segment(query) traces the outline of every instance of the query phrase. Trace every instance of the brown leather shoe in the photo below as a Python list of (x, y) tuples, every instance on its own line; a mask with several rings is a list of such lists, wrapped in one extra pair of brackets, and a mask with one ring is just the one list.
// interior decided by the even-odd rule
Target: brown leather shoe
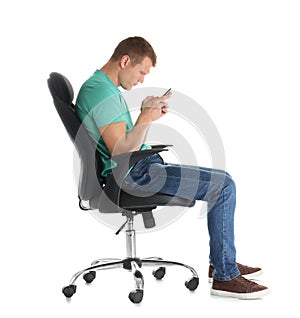
[(232, 297), (242, 299), (255, 299), (260, 298), (266, 295), (270, 292), (268, 288), (264, 286), (258, 284), (252, 281), (248, 280), (241, 275), (240, 275), (235, 278), (229, 281), (218, 281), (214, 279), (211, 290), (211, 294), (217, 296), (228, 297)]
[[(251, 279), (260, 275), (263, 273), (262, 269), (258, 267), (251, 267), (237, 263), (237, 265), (241, 275), (248, 279)], [(211, 264), (209, 267), (208, 275), (209, 279), (208, 277), (209, 284), (213, 282), (212, 272), (213, 273), (214, 268)]]

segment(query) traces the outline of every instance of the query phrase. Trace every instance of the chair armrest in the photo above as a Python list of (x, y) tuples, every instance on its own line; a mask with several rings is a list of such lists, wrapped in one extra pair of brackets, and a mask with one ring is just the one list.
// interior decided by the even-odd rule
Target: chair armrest
[(145, 158), (151, 155), (164, 151), (168, 151), (168, 149), (164, 149), (168, 146), (167, 145), (163, 147), (156, 147), (153, 149), (149, 149), (131, 152), (118, 155), (112, 157), (111, 159), (117, 163), (117, 166), (113, 170), (111, 174), (106, 181), (106, 184), (104, 188), (104, 192), (109, 199), (110, 201), (109, 207), (106, 203), (106, 210), (114, 210), (117, 212), (119, 208), (120, 196), (121, 192), (121, 188), (123, 181), (127, 174), (130, 168), (131, 167), (140, 160)]
[[(136, 163), (140, 160), (157, 153), (164, 151), (168, 151), (168, 149), (163, 149), (167, 147), (167, 145), (163, 145), (161, 148), (160, 145), (156, 145), (155, 148), (143, 150), (136, 151), (122, 154), (114, 156), (113, 155), (111, 159), (126, 169), (127, 168), (127, 172), (131, 166)], [(126, 168), (126, 163), (128, 163), (128, 164)]]
[(168, 145), (170, 144), (166, 145), (150, 145), (152, 149), (162, 148), (171, 147), (174, 145)]

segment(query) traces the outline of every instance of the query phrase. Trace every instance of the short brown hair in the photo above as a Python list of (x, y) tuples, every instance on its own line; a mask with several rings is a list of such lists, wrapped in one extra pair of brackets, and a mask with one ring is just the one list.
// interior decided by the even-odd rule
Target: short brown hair
[(115, 61), (119, 60), (122, 56), (127, 55), (130, 57), (133, 66), (137, 64), (142, 62), (145, 57), (149, 57), (152, 61), (153, 67), (156, 65), (156, 61), (157, 57), (151, 45), (145, 39), (141, 37), (136, 36), (134, 37), (130, 37), (121, 41), (115, 49), (113, 55), (112, 55), (110, 60)]

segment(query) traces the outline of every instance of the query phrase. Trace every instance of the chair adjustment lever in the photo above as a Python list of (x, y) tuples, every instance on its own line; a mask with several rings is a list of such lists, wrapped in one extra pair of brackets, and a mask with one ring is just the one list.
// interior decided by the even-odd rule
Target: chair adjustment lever
[(119, 228), (115, 234), (118, 235), (126, 225), (128, 223), (129, 219), (129, 217), (124, 224)]

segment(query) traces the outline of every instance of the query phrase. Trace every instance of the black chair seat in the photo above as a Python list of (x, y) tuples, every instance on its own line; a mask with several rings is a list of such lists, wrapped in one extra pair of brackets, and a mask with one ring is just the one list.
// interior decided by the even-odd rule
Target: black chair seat
[(161, 206), (166, 206), (164, 205), (173, 206), (177, 206), (192, 207), (195, 205), (195, 201), (189, 199), (183, 198), (176, 196), (171, 196), (163, 194), (158, 193), (151, 195), (147, 195), (143, 194), (143, 197), (139, 192), (139, 196), (134, 196), (122, 191), (120, 198), (120, 207), (128, 210), (142, 208)]

